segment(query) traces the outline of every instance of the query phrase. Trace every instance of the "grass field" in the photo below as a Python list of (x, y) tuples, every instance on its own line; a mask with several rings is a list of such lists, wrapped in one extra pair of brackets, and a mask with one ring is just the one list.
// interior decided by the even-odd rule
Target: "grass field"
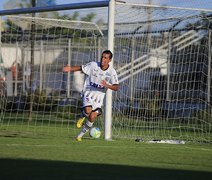
[(54, 137), (42, 136), (27, 136), (16, 133), (10, 133), (0, 132), (0, 180), (18, 179), (29, 180), (68, 179), (143, 179), (151, 180), (156, 179), (165, 179), (169, 180), (184, 179), (212, 179), (212, 144), (189, 144), (181, 145), (159, 144), (149, 144), (132, 140), (120, 140), (106, 141), (102, 139), (95, 140), (87, 137), (81, 142), (76, 142), (72, 136), (63, 137), (59, 136)]

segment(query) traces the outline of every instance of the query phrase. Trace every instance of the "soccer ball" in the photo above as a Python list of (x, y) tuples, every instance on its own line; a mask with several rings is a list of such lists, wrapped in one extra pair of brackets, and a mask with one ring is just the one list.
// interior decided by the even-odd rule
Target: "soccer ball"
[(95, 138), (99, 138), (101, 136), (101, 132), (99, 128), (95, 127), (93, 127), (89, 130), (91, 131), (89, 132), (91, 137)]

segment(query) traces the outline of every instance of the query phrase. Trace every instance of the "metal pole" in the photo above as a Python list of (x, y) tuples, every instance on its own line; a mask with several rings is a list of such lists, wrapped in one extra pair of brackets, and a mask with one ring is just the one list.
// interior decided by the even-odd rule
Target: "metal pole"
[(22, 82), (22, 88), (23, 86), (22, 91), (24, 93), (26, 93), (26, 78), (25, 77), (27, 72), (26, 71), (26, 64), (24, 54), (24, 48), (22, 45), (21, 50), (21, 60), (22, 64), (21, 62), (23, 68), (22, 79), (23, 79)]
[(16, 69), (15, 74), (15, 82), (14, 86), (15, 84), (14, 91), (14, 96), (17, 96), (17, 92), (18, 80), (18, 73), (19, 69), (18, 64), (18, 42), (16, 42), (16, 56), (15, 65)]
[(76, 10), (87, 8), (85, 9), (90, 8), (107, 7), (108, 7), (109, 0), (103, 1), (88, 2), (78, 3), (67, 4), (59, 5), (49, 6), (41, 7), (37, 7), (33, 6), (33, 2), (35, 6), (35, 0), (32, 0), (32, 8), (25, 8), (13, 9), (0, 11), (0, 16), (5, 15), (25, 14), (30, 13), (43, 12), (56, 11), (67, 10), (71, 10), (78, 9)]
[[(108, 89), (106, 93), (105, 110), (105, 114), (104, 118), (105, 124), (105, 140), (111, 140), (112, 138), (112, 90)], [(113, 53), (114, 49), (114, 33), (115, 15), (115, 0), (110, 0), (109, 4), (108, 13), (108, 49), (112, 51)], [(110, 65), (113, 66), (113, 60)]]
[(43, 59), (44, 55), (43, 42), (44, 41), (41, 41), (40, 48), (40, 83), (39, 87), (40, 93), (42, 91), (43, 87), (43, 61), (44, 57)]
[(101, 37), (98, 37), (98, 59), (100, 62), (101, 54)]
[(211, 57), (212, 53), (211, 52), (211, 34), (212, 30), (209, 29), (208, 34), (208, 40), (209, 38), (208, 43), (208, 71), (207, 86), (207, 100), (209, 104), (210, 102), (211, 88), (210, 90), (211, 86)]
[(132, 44), (131, 49), (131, 72), (130, 70), (131, 75), (130, 78), (131, 76), (130, 81), (130, 100), (132, 104), (133, 102), (133, 92), (134, 88), (133, 77), (134, 63), (135, 56), (134, 58), (135, 54), (134, 55), (135, 42), (135, 38), (133, 35), (131, 43)]
[[(72, 54), (71, 47), (71, 39), (68, 39), (68, 66), (72, 65), (71, 64), (71, 52)], [(67, 77), (67, 96), (69, 99), (70, 95), (70, 72), (68, 72)]]
[(171, 41), (172, 36), (172, 32), (170, 30), (169, 34), (168, 45), (168, 52), (167, 67), (167, 91), (166, 100), (169, 101), (170, 99), (170, 62), (171, 54), (172, 40)]
[(47, 51), (48, 53), (47, 46), (46, 47), (44, 43), (43, 48), (43, 85), (42, 86), (44, 90), (46, 87), (46, 60), (47, 58), (46, 57)]
[[(35, 28), (36, 28), (34, 23), (33, 22), (32, 20), (31, 29), (31, 67), (30, 82), (30, 92), (29, 90), (30, 96), (30, 102), (29, 117), (29, 121), (33, 120), (32, 119), (33, 101), (33, 89), (32, 85), (33, 87), (34, 71), (34, 51), (35, 35)], [(36, 0), (31, 0), (32, 7), (35, 7), (36, 5)], [(35, 17), (35, 13), (32, 13), (32, 17)]]
[[(148, 16), (148, 20), (149, 22), (147, 28), (148, 33), (147, 36), (147, 47), (149, 53), (151, 45), (152, 34), (151, 36), (152, 26), (152, 22), (151, 24), (152, 16), (152, 10), (154, 10), (150, 7), (149, 6), (148, 10), (147, 14), (148, 12), (147, 18)], [(149, 4), (151, 7), (152, 3), (152, 0), (149, 0)]]

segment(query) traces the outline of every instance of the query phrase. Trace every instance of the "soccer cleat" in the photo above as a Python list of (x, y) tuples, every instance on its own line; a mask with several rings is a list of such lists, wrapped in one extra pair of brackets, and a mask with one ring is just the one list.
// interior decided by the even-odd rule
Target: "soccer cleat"
[(85, 117), (81, 117), (83, 118), (78, 119), (77, 124), (76, 123), (77, 128), (81, 128), (85, 120)]
[(82, 140), (82, 138), (78, 137), (76, 137), (76, 141), (81, 142)]

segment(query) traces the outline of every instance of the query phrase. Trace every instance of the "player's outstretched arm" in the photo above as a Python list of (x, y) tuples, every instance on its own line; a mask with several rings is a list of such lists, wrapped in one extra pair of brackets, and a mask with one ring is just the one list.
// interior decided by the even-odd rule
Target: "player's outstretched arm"
[(63, 67), (63, 72), (68, 72), (81, 71), (82, 69), (82, 67), (80, 66), (67, 66)]

